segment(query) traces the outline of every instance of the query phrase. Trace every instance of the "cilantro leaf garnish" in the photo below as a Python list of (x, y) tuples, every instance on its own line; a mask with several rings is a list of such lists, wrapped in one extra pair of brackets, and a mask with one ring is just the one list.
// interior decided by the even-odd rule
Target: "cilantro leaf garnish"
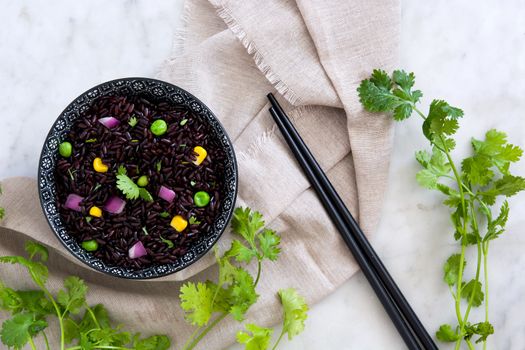
[(165, 239), (161, 236), (159, 236), (162, 242), (166, 244), (168, 247), (170, 249), (174, 247), (174, 243), (170, 240), (169, 239)]
[(138, 118), (137, 120), (136, 116), (132, 116), (129, 120), (128, 123), (132, 128), (136, 126), (138, 122)]
[(133, 200), (138, 198), (140, 194), (140, 189), (138, 185), (136, 185), (134, 181), (126, 175), (124, 174), (119, 174), (116, 176), (117, 180), (116, 184), (118, 189), (125, 195), (127, 199)]
[(197, 225), (201, 224), (201, 221), (199, 221), (195, 218), (197, 217), (191, 216), (189, 219), (189, 224), (192, 225)]
[(153, 201), (153, 198), (149, 191), (142, 187), (140, 187), (139, 190), (139, 196), (144, 200), (149, 202)]

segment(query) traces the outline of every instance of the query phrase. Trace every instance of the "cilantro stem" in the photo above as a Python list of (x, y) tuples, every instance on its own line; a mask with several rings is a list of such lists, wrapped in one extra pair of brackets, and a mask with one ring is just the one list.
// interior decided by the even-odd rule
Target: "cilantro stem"
[(195, 329), (195, 330), (190, 336), (185, 343), (182, 348), (183, 350), (187, 349), (187, 348), (193, 341), (193, 340), (201, 330), (202, 328), (202, 325)]
[(42, 330), (42, 332), (46, 346), (46, 349), (49, 350), (50, 350), (50, 347), (47, 335), (45, 332), (45, 330)]
[(273, 350), (275, 350), (282, 339), (285, 333), (284, 328), (283, 328), (277, 340), (272, 349)]
[[(460, 334), (464, 334), (464, 327), (462, 319), (461, 308), (460, 304), (461, 296), (461, 285), (462, 287), (464, 261), (466, 246), (462, 239), (461, 242), (461, 252), (459, 268), (457, 286), (455, 298), (455, 306), (456, 314), (458, 321), (460, 329)], [(461, 342), (461, 338), (457, 340), (455, 350), (459, 350)]]
[(90, 315), (94, 322), (97, 327), (98, 328), (100, 329), (101, 327), (92, 309), (87, 304), (87, 303), (86, 302), (85, 307), (86, 309)]
[[(484, 276), (485, 288), (485, 322), (489, 323), (489, 290), (488, 269), (488, 256), (489, 242), (486, 242), (484, 246), (483, 253)], [(483, 340), (483, 350), (486, 350), (487, 342), (486, 344), (486, 340), (487, 339)]]
[[(477, 261), (475, 279), (477, 281), (479, 281), (481, 265), (481, 258), (483, 254), (482, 249), (481, 242), (477, 242)], [(463, 324), (467, 323), (468, 318), (472, 305), (473, 300), (476, 293), (471, 293), (470, 297), (468, 301), (468, 305), (463, 319)], [(471, 202), (470, 206), (471, 210), (472, 220), (473, 229), (477, 232), (479, 237), (479, 229), (477, 223), (477, 217), (475, 212), (473, 203)]]
[[(63, 319), (61, 316), (60, 308), (58, 306), (52, 295), (49, 291), (43, 284), (37, 283), (37, 284), (41, 289), (50, 301), (52, 304), (54, 308), (59, 322), (60, 332), (60, 350), (64, 350), (65, 346), (65, 337)], [(29, 272), (33, 275), (32, 271)], [(36, 281), (34, 277), (33, 279)]]
[(31, 349), (36, 350), (37, 350), (34, 342), (32, 337), (30, 337), (29, 341), (31, 348)]
[[(124, 350), (133, 350), (133, 349), (122, 347), (116, 346), (96, 345), (92, 348), (95, 349), (107, 349)], [(82, 350), (82, 347), (80, 346), (76, 346), (68, 348), (65, 350)]]
[(215, 319), (212, 323), (207, 326), (197, 338), (193, 341), (191, 343), (188, 347), (183, 349), (184, 350), (192, 350), (207, 334), (208, 333), (221, 321), (229, 314), (227, 313), (223, 313)]
[(254, 283), (255, 288), (258, 284), (260, 278), (262, 267), (262, 258), (258, 258), (258, 267), (256, 279)]

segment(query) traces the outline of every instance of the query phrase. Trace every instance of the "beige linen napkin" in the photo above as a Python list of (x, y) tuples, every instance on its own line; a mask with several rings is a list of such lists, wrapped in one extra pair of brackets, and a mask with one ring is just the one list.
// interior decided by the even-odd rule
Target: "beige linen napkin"
[[(238, 205), (247, 205), (262, 212), (270, 225), (282, 235), (282, 253), (278, 262), (265, 264), (259, 291), (261, 298), (248, 314), (248, 320), (267, 326), (277, 323), (280, 312), (275, 292), (281, 288), (295, 286), (311, 305), (328, 294), (358, 270), (350, 254), (317, 199), (269, 115), (265, 94), (275, 92), (336, 188), (367, 234), (372, 233), (378, 221), (386, 180), (391, 140), (391, 128), (387, 118), (367, 115), (361, 108), (355, 92), (359, 82), (375, 67), (392, 68), (396, 55), (399, 8), (397, 1), (369, 0), (324, 1), (314, 0), (218, 1), (188, 0), (185, 5), (185, 27), (175, 38), (175, 56), (166, 61), (159, 73), (159, 77), (189, 90), (206, 103), (220, 119), (234, 142), (239, 164), (240, 187)], [(50, 231), (38, 203), (36, 180), (13, 177), (2, 182), (5, 193), (0, 199), (0, 205), (7, 209), (7, 217), (0, 228), (0, 255), (22, 254), (24, 241), (29, 238), (37, 240), (51, 248), (50, 268), (51, 274), (50, 285), (55, 289), (66, 275), (75, 274), (85, 279), (90, 287), (89, 302), (107, 304), (114, 318), (138, 332), (170, 334), (178, 349), (191, 332), (178, 305), (178, 291), (183, 279), (204, 280), (217, 274), (210, 254), (180, 273), (152, 281), (131, 281), (118, 279), (90, 270), (71, 258)], [(221, 349), (233, 342), (238, 325), (227, 319), (222, 326), (208, 336), (198, 349)], [(1, 266), (0, 279), (13, 286), (30, 287), (29, 278), (21, 278), (19, 268)], [(227, 247), (231, 238), (227, 232), (219, 243), (223, 250)]]

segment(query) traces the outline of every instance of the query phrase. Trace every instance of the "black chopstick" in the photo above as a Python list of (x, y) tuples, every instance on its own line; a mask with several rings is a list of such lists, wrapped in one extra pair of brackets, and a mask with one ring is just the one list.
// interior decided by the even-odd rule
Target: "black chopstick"
[(268, 97), (272, 103), (273, 107), (270, 111), (280, 129), (313, 186), (316, 190), (327, 211), (349, 247), (370, 283), (407, 345), (411, 349), (437, 349), (436, 345), (415, 314), (359, 227), (326, 176), (289, 120), (286, 115), (273, 96), (269, 93)]

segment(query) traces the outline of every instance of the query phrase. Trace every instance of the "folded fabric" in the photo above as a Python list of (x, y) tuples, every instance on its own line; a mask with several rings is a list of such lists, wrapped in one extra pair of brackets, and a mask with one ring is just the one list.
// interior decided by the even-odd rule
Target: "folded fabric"
[[(359, 82), (375, 67), (390, 69), (395, 62), (398, 32), (399, 6), (398, 1), (360, 0), (330, 1), (311, 0), (221, 1), (188, 0), (185, 5), (185, 27), (177, 36), (173, 55), (160, 69), (159, 78), (181, 86), (197, 96), (215, 112), (234, 142), (239, 164), (239, 196), (237, 205), (246, 205), (262, 212), (270, 226), (282, 235), (282, 255), (276, 263), (267, 263), (258, 291), (262, 296), (249, 313), (247, 318), (265, 326), (277, 323), (280, 312), (275, 292), (280, 288), (295, 287), (312, 304), (325, 296), (354, 274), (357, 268), (350, 254), (317, 199), (268, 113), (267, 92), (276, 93), (304, 139), (367, 234), (372, 233), (378, 221), (386, 182), (391, 142), (391, 125), (387, 118), (369, 115), (361, 109), (356, 92)], [(0, 206), (6, 207), (7, 215), (0, 229), (0, 255), (22, 254), (24, 240), (34, 239), (50, 247), (51, 290), (67, 275), (73, 274), (85, 279), (90, 287), (90, 303), (102, 302), (108, 305), (113, 318), (143, 333), (166, 333), (180, 346), (193, 330), (184, 323), (182, 311), (178, 305), (178, 290), (183, 279), (204, 280), (217, 275), (211, 254), (183, 271), (157, 280), (143, 281), (121, 280), (92, 271), (72, 258), (51, 232), (39, 207), (36, 181), (28, 178), (13, 178), (2, 181), (5, 194), (0, 198)], [(198, 349), (220, 349), (232, 343), (238, 326), (227, 319), (221, 327), (207, 336)], [(30, 287), (29, 278), (20, 278), (21, 270), (12, 266), (0, 268), (0, 279), (16, 287)], [(231, 235), (227, 232), (218, 243), (222, 250), (228, 247)]]

